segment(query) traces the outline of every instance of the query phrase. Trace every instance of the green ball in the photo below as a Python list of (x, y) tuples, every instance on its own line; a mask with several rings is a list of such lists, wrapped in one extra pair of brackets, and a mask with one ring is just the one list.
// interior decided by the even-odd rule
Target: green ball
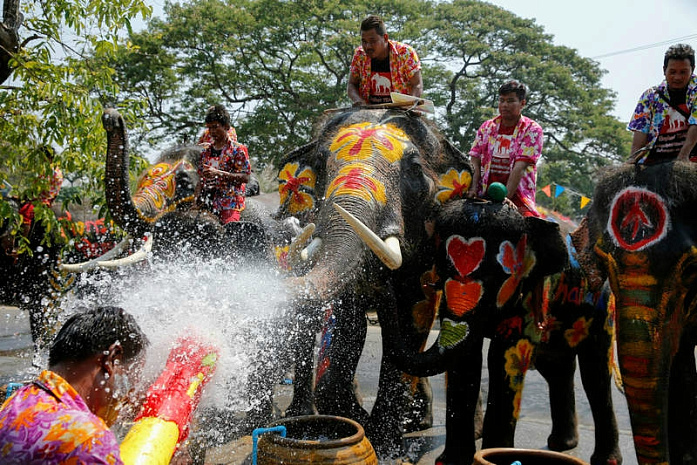
[(488, 191), (488, 195), (493, 201), (498, 202), (502, 202), (506, 198), (507, 194), (507, 189), (505, 185), (499, 182), (494, 182), (489, 186)]

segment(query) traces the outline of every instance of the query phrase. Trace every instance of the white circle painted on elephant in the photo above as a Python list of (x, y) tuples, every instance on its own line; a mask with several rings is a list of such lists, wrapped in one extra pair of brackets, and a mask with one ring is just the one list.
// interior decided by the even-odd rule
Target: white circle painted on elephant
[(662, 240), (667, 234), (670, 229), (670, 216), (663, 198), (654, 192), (643, 188), (635, 187), (628, 187), (619, 192), (612, 201), (607, 227), (607, 231), (615, 244), (623, 249), (633, 252), (642, 250)]

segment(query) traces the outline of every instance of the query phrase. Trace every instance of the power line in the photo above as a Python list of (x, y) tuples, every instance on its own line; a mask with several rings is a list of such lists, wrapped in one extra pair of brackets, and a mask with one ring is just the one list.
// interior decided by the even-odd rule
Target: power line
[(697, 34), (693, 34), (678, 38), (655, 43), (645, 45), (629, 49), (618, 51), (596, 56), (590, 59), (599, 59), (617, 55), (639, 51), (657, 47), (660, 46), (675, 43), (681, 41), (693, 39), (697, 39)]

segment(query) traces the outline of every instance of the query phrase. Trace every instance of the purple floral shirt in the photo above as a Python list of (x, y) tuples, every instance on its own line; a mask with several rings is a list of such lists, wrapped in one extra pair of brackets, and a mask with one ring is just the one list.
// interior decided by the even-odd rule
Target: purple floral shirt
[[(543, 145), (543, 132), (541, 126), (533, 120), (521, 114), (513, 134), (509, 150), (509, 167), (511, 172), (516, 161), (524, 161), (530, 164), (520, 180), (517, 192), (513, 200), (517, 205), (534, 216), (540, 216), (535, 207), (537, 162), (541, 156)], [(481, 162), (481, 175), (477, 194), (482, 197), (488, 189), (494, 150), (499, 129), (501, 117), (498, 116), (484, 122), (478, 130), (475, 141), (469, 153), (470, 157), (479, 158)]]
[[(409, 82), (416, 72), (421, 69), (421, 64), (418, 56), (414, 49), (410, 46), (396, 41), (389, 40), (390, 54), (390, 68), (392, 91), (407, 94), (411, 94), (411, 90)], [(368, 102), (370, 98), (371, 88), (371, 60), (366, 54), (361, 45), (355, 50), (350, 69), (351, 76), (359, 79), (359, 94), (364, 101)]]
[(36, 383), (29, 384), (21, 388), (5, 402), (0, 410), (0, 463), (8, 465), (15, 464), (122, 464), (118, 441), (103, 420), (91, 412), (84, 401), (71, 385), (55, 373), (45, 369), (40, 375)]
[[(659, 97), (659, 91), (668, 97), (667, 83), (664, 80), (662, 83), (645, 91), (641, 96), (638, 102), (627, 128), (632, 131), (637, 131), (648, 134), (647, 145), (649, 149), (653, 147), (660, 133), (663, 124), (670, 109), (670, 105), (663, 99)], [(688, 125), (697, 125), (697, 76), (693, 74), (687, 88), (686, 103), (690, 116), (687, 122)]]

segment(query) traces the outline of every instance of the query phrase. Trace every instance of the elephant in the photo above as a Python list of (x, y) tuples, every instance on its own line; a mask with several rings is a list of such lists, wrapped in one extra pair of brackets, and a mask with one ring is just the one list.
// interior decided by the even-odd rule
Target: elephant
[(617, 322), (616, 327), (619, 366), (628, 406), (638, 464), (697, 464), (697, 380), (694, 351), (697, 340), (695, 285), (697, 257), (697, 219), (691, 211), (697, 200), (697, 166), (692, 163), (671, 161), (652, 165), (621, 165), (606, 173), (596, 185), (593, 204), (588, 214), (588, 244), (584, 252), (588, 269), (597, 272), (600, 279), (607, 275), (616, 299)]
[[(223, 226), (214, 214), (193, 208), (194, 191), (199, 181), (196, 168), (202, 147), (195, 145), (174, 147), (162, 153), (156, 162), (141, 174), (136, 190), (132, 193), (129, 184), (129, 154), (125, 122), (117, 110), (108, 107), (103, 114), (102, 121), (107, 134), (108, 145), (105, 175), (105, 190), (107, 205), (115, 222), (133, 237), (140, 238), (147, 234), (152, 236), (152, 253), (158, 257), (171, 257), (183, 252), (200, 258), (241, 254), (261, 261), (271, 257), (271, 234), (276, 222), (272, 219), (269, 211), (260, 203), (248, 198), (240, 221)], [(253, 180), (248, 187), (248, 192), (258, 192), (258, 184)]]
[[(416, 351), (424, 344), (435, 315), (435, 300), (424, 295), (420, 281), (423, 271), (431, 260), (424, 220), (430, 216), (438, 203), (463, 196), (471, 184), (472, 168), (467, 158), (442, 135), (431, 121), (417, 113), (395, 109), (356, 109), (329, 113), (317, 124), (316, 134), (311, 142), (292, 151), (282, 161), (278, 176), (280, 197), (279, 218), (297, 217), (302, 225), (315, 224), (314, 238), (301, 254), (304, 260), (295, 267), (297, 276), (288, 279), (288, 287), (294, 290), (300, 313), (308, 316), (299, 323), (298, 331), (304, 331), (295, 361), (294, 398), (285, 415), (314, 412), (349, 417), (361, 423), (380, 458), (402, 454), (402, 411), (412, 383), (386, 357), (381, 361), (379, 388), (374, 406), (369, 414), (361, 405), (354, 390), (354, 376), (366, 335), (366, 312), (406, 301), (414, 303), (418, 318), (409, 313), (399, 316), (409, 334), (405, 338), (410, 348)], [(312, 356), (316, 332), (323, 327), (313, 390)], [(363, 225), (359, 235), (347, 222), (347, 218)]]
[(612, 307), (608, 287), (592, 288), (578, 260), (576, 248), (583, 245), (583, 237), (575, 231), (570, 235), (568, 226), (532, 217), (524, 218), (511, 205), (485, 201), (455, 200), (440, 207), (434, 219), (434, 267), (428, 272), (430, 293), (438, 295), (441, 330), (437, 343), (421, 354), (400, 345), (406, 338), (401, 331), (399, 316), (411, 308), (384, 307), (379, 315), (386, 353), (399, 368), (413, 375), (427, 376), (447, 371), (445, 450), (435, 462), (446, 464), (470, 464), (475, 452), (475, 416), (481, 379), (483, 338), (491, 338), (488, 354), (489, 391), (482, 435), (482, 448), (512, 447), (525, 375), (534, 364), (549, 384), (553, 428), (548, 440), (550, 450), (566, 450), (576, 446), (577, 440), (573, 378), (578, 357), (582, 378), (596, 424), (596, 447), (591, 459), (592, 464), (620, 464), (622, 459), (618, 443), (619, 436), (611, 398)]

